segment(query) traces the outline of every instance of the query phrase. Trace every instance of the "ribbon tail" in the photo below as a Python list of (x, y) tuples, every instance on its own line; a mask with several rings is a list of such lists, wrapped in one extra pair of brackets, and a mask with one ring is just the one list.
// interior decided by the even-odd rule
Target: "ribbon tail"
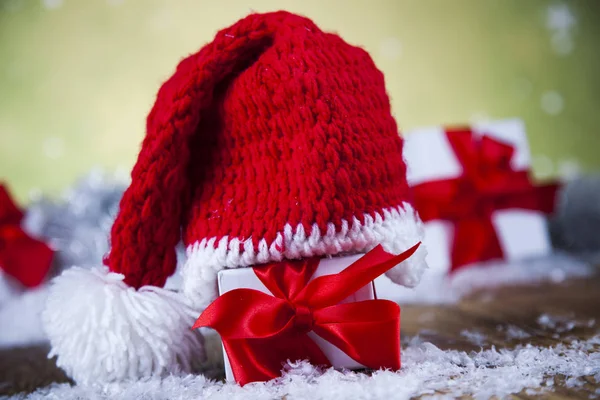
[(248, 383), (267, 381), (281, 376), (281, 371), (286, 361), (308, 360), (313, 365), (331, 366), (329, 361), (319, 347), (306, 334), (293, 332), (289, 332), (270, 339), (250, 339), (222, 340), (235, 380), (242, 386)]
[(15, 203), (12, 198), (6, 186), (0, 183), (0, 224), (19, 225), (23, 217), (23, 213)]
[(272, 354), (268, 344), (272, 341), (243, 339), (233, 339), (229, 340), (223, 339), (223, 345), (233, 374), (236, 381), (242, 386), (250, 382), (263, 381), (267, 381), (277, 377), (281, 368), (280, 362), (272, 357), (269, 359), (265, 355)]
[(321, 337), (336, 346), (357, 362), (371, 369), (388, 368), (395, 370), (399, 370), (401, 365), (400, 356), (400, 307), (394, 302), (386, 300), (372, 300), (359, 302), (342, 304), (319, 310), (315, 313), (316, 324), (313, 331)]
[(0, 267), (9, 275), (13, 277), (26, 287), (31, 288), (35, 287), (42, 283), (46, 277), (51, 266), (53, 257), (53, 252), (45, 243), (27, 236), (24, 232), (19, 229), (18, 234), (13, 233), (12, 237), (5, 239), (4, 248), (0, 250)]
[(323, 276), (316, 278), (307, 285), (294, 300), (299, 303), (307, 304), (316, 309), (326, 307), (337, 304), (376, 278), (407, 259), (414, 254), (421, 243), (420, 242), (406, 251), (398, 255), (393, 255), (386, 252), (380, 244), (344, 270), (337, 274)]
[(538, 209), (545, 214), (549, 214), (553, 213), (555, 209), (558, 196), (558, 192), (562, 187), (560, 183), (555, 182), (542, 185), (535, 187), (538, 199)]

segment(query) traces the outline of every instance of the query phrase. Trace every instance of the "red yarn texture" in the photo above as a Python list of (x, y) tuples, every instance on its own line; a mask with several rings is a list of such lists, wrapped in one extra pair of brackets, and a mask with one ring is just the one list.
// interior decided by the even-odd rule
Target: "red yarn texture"
[(136, 288), (145, 285), (162, 286), (176, 266), (175, 247), (182, 235), (186, 245), (207, 238), (252, 239), (256, 249), (261, 238), (271, 243), (287, 223), (295, 228), (301, 223), (309, 236), (315, 223), (324, 235), (330, 222), (339, 230), (343, 219), (351, 223), (355, 216), (362, 222), (365, 215), (400, 205), (407, 199), (406, 168), (402, 158), (402, 141), (391, 113), (383, 76), (365, 50), (346, 44), (338, 35), (323, 32), (309, 19), (285, 12), (251, 15), (216, 34), (215, 40), (181, 62), (175, 73), (159, 90), (156, 102), (147, 119), (147, 134), (132, 174), (132, 182), (122, 199), (120, 212), (113, 227), (111, 238), (112, 249), (107, 261), (112, 271), (123, 273), (127, 284)]

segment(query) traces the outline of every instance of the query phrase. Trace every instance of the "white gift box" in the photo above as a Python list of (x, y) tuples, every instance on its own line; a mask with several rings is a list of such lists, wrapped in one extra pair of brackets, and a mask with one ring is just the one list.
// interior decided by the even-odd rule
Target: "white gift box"
[[(218, 273), (218, 288), (221, 295), (227, 292), (235, 289), (244, 288), (254, 289), (264, 293), (271, 294), (270, 292), (258, 278), (252, 268), (235, 269), (223, 270)], [(337, 347), (317, 335), (313, 332), (309, 332), (308, 335), (319, 347), (334, 367), (338, 367), (350, 369), (361, 369), (365, 367), (354, 360)], [(310, 280), (312, 280), (320, 276), (335, 274), (344, 270), (357, 260), (363, 256), (363, 254), (348, 256), (322, 259), (318, 267)], [(346, 303), (376, 299), (374, 283), (371, 282), (340, 303)], [(224, 363), (227, 381), (234, 381), (233, 375), (227, 354), (223, 348), (224, 359)]]
[[(404, 156), (407, 166), (407, 179), (410, 186), (415, 186), (425, 182), (457, 178), (462, 175), (462, 167), (447, 138), (443, 127), (429, 127), (407, 132), (404, 139)], [(504, 209), (493, 212), (492, 221), (506, 262), (525, 259), (546, 254), (551, 251), (551, 244), (544, 214), (537, 211), (521, 209)], [(384, 276), (376, 280), (377, 292), (380, 298), (386, 298), (398, 301), (412, 300), (419, 297), (420, 290), (430, 290), (437, 286), (441, 287), (451, 267), (451, 249), (454, 232), (453, 224), (449, 221), (437, 220), (425, 223), (425, 237), (423, 242), (428, 250), (427, 260), (429, 267), (416, 290), (404, 288), (394, 284)], [(512, 170), (521, 171), (530, 169), (531, 159), (530, 152), (524, 125), (518, 118), (471, 125), (474, 135), (484, 135), (513, 146), (515, 150), (511, 162)]]

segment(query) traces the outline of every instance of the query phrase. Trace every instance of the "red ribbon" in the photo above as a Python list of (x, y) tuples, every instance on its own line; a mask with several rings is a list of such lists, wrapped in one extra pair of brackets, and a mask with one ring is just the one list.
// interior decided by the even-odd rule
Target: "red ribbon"
[(46, 244), (27, 235), (22, 229), (20, 225), (23, 215), (21, 211), (15, 204), (4, 186), (0, 184), (0, 267), (7, 274), (13, 277), (26, 287), (35, 287), (43, 281), (49, 270), (52, 262), (53, 252)]
[(270, 380), (279, 376), (284, 362), (288, 360), (307, 360), (316, 365), (332, 366), (327, 358), (307, 333), (311, 331), (336, 346), (360, 364), (372, 369), (387, 368), (395, 370), (400, 369), (400, 308), (396, 303), (386, 300), (369, 300), (343, 304), (339, 303), (387, 271), (411, 256), (421, 243), (397, 256), (386, 253), (379, 245), (340, 273), (318, 277), (310, 281), (319, 263), (318, 258), (274, 263), (252, 270), (273, 295), (251, 289), (243, 288), (230, 291), (220, 296), (200, 315), (193, 328), (211, 327), (221, 335), (236, 381), (242, 385), (250, 382)]
[(462, 175), (454, 179), (427, 182), (413, 187), (415, 205), (423, 221), (438, 220), (448, 220), (453, 222), (455, 229), (452, 250), (452, 271), (473, 262), (503, 258), (503, 253), (491, 217), (494, 211), (506, 209), (526, 209), (549, 213), (553, 212), (556, 195), (559, 185), (555, 183), (541, 186), (533, 186), (529, 176), (529, 171), (514, 171), (510, 165), (514, 152), (514, 147), (487, 136), (477, 139), (471, 130), (447, 130), (446, 135), (463, 169)]

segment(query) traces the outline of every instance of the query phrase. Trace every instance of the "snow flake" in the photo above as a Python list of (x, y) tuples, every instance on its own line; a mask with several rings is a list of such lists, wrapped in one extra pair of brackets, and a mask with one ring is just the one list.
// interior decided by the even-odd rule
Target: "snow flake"
[(43, 142), (43, 150), (45, 155), (49, 158), (55, 160), (63, 156), (64, 152), (64, 142), (62, 138), (58, 137), (47, 137)]
[(44, 8), (49, 9), (57, 9), (63, 6), (64, 1), (62, 0), (42, 0), (42, 4)]
[(475, 112), (469, 117), (469, 121), (471, 124), (475, 124), (488, 122), (492, 119), (491, 118), (488, 113), (484, 112)]
[(553, 115), (557, 115), (563, 111), (564, 105), (564, 100), (560, 93), (556, 91), (547, 91), (542, 94), (541, 99), (541, 106), (542, 110), (548, 114)]
[(531, 336), (529, 333), (522, 329), (516, 326), (512, 325), (505, 326), (499, 325), (496, 329), (500, 332), (504, 332), (507, 340), (520, 339), (518, 340), (530, 338)]
[(564, 4), (555, 4), (548, 7), (546, 15), (546, 27), (551, 34), (551, 46), (555, 53), (561, 56), (565, 56), (571, 53), (574, 47), (573, 31), (577, 24), (577, 20), (568, 5), (563, 3)]
[(379, 52), (381, 56), (389, 60), (395, 60), (399, 59), (402, 55), (402, 43), (397, 38), (393, 37), (389, 37), (382, 40), (379, 47)]
[(552, 331), (558, 333), (565, 333), (573, 331), (574, 329), (585, 328), (591, 328), (595, 326), (595, 319), (583, 320), (576, 319), (574, 316), (558, 316), (544, 313), (537, 318), (537, 322), (543, 329)]
[(568, 181), (575, 179), (581, 176), (582, 172), (582, 167), (580, 163), (576, 160), (572, 159), (567, 159), (559, 162), (558, 167), (558, 174), (563, 180)]
[(537, 176), (543, 178), (548, 178), (554, 175), (554, 166), (553, 162), (551, 158), (545, 155), (534, 155), (532, 158), (532, 162), (533, 168)]
[(484, 346), (487, 341), (486, 335), (481, 332), (476, 330), (464, 330), (462, 331), (461, 331), (460, 335), (465, 338), (471, 343), (478, 346)]
[(570, 54), (573, 50), (575, 46), (572, 36), (570, 34), (562, 32), (557, 32), (551, 36), (551, 44), (553, 49), (556, 54), (563, 56)]
[(552, 347), (540, 347), (532, 345), (520, 346), (514, 349), (490, 349), (477, 352), (466, 352), (454, 350), (442, 350), (431, 343), (418, 340), (408, 342), (402, 353), (403, 368), (396, 372), (387, 370), (377, 371), (370, 374), (341, 370), (316, 368), (305, 362), (290, 363), (284, 369), (283, 376), (270, 382), (249, 384), (243, 387), (236, 384), (210, 380), (201, 375), (173, 376), (128, 382), (116, 385), (74, 386), (67, 384), (55, 384), (29, 395), (32, 400), (47, 398), (74, 399), (85, 398), (108, 399), (116, 397), (129, 399), (146, 398), (150, 392), (155, 399), (177, 398), (182, 399), (205, 398), (231, 400), (250, 398), (324, 399), (333, 398), (384, 398), (407, 399), (424, 395), (448, 398), (471, 396), (476, 399), (502, 398), (525, 391), (532, 394), (541, 395), (553, 389), (555, 377), (564, 376), (568, 387), (580, 387), (586, 384), (584, 376), (600, 376), (600, 365), (597, 354), (600, 335), (586, 341), (577, 341)]
[(573, 27), (577, 25), (577, 21), (571, 10), (567, 4), (563, 3), (561, 4), (555, 4), (548, 7), (546, 17), (546, 26), (549, 30), (554, 31), (570, 31)]
[(42, 190), (39, 188), (34, 188), (36, 187), (29, 189), (28, 196), (29, 200), (33, 202), (38, 201), (42, 198)]

